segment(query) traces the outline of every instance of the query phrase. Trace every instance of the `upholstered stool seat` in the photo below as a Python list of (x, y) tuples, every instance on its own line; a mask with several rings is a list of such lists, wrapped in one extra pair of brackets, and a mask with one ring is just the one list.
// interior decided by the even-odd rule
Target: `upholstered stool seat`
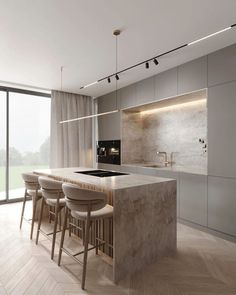
[[(97, 220), (101, 219), (110, 218), (113, 216), (113, 207), (110, 205), (106, 205), (104, 208), (94, 211), (91, 212), (90, 219), (93, 220)], [(71, 215), (76, 219), (82, 220), (86, 220), (87, 218), (87, 212), (73, 211), (75, 210), (71, 211)]]
[(20, 229), (21, 229), (24, 216), (25, 206), (27, 198), (27, 197), (31, 197), (33, 202), (32, 218), (31, 225), (30, 239), (32, 239), (33, 235), (34, 225), (36, 214), (37, 205), (38, 201), (42, 198), (42, 191), (40, 190), (40, 186), (38, 180), (39, 176), (31, 172), (27, 173), (23, 173), (22, 176), (25, 186), (25, 192), (23, 202), (21, 217), (20, 224)]
[(33, 198), (37, 198), (35, 197), (40, 198), (42, 198), (42, 191), (40, 190), (37, 191), (37, 197), (36, 195), (36, 191), (32, 190), (28, 190), (28, 194)]
[[(50, 206), (56, 206), (57, 202), (57, 200), (55, 199), (46, 199), (46, 203)], [(59, 199), (59, 206), (60, 206), (64, 207), (66, 204), (66, 202), (64, 198), (63, 199)]]

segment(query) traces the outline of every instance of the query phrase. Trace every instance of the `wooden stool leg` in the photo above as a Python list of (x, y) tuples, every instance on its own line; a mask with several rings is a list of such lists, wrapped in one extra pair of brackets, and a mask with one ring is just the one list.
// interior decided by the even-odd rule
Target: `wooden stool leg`
[(83, 245), (85, 245), (85, 223), (86, 222), (82, 221), (82, 235)]
[(62, 210), (60, 210), (58, 218), (59, 218), (59, 222), (58, 220), (59, 224), (59, 230), (61, 230), (61, 226), (62, 216)]
[(68, 210), (68, 209), (66, 206), (65, 211), (65, 215), (63, 227), (62, 232), (60, 244), (60, 247), (58, 261), (58, 266), (60, 266), (61, 260), (62, 250), (64, 243), (65, 232), (67, 227)]
[(25, 189), (24, 197), (23, 202), (22, 210), (20, 224), (20, 228), (21, 230), (24, 215), (26, 201), (27, 193), (27, 189)]
[(91, 211), (89, 208), (87, 215), (86, 225), (85, 234), (84, 251), (83, 267), (82, 282), (81, 288), (84, 290), (85, 286), (86, 273), (87, 265), (87, 261), (88, 247), (89, 237), (90, 221), (90, 215)]
[(99, 239), (98, 234), (98, 220), (95, 220), (95, 247), (96, 245), (95, 252), (97, 256), (98, 254), (98, 237)]
[(68, 224), (69, 230), (69, 237), (71, 237), (71, 224), (70, 224), (72, 221), (71, 214), (69, 214), (68, 220), (69, 226)]
[(40, 214), (38, 224), (38, 226), (36, 240), (36, 244), (38, 244), (39, 235), (41, 226), (43, 212), (44, 206), (44, 201), (45, 203), (44, 198), (42, 198), (41, 208), (40, 210)]
[(34, 197), (34, 200), (32, 196), (33, 208), (33, 212), (32, 217), (31, 228), (30, 239), (32, 239), (33, 235), (34, 225), (36, 212), (36, 208), (38, 199), (38, 190), (36, 190), (35, 199)]
[(53, 237), (52, 241), (51, 254), (51, 258), (53, 261), (54, 255), (55, 244), (56, 238), (57, 226), (58, 222), (59, 208), (59, 198), (58, 198), (55, 210), (55, 217), (54, 224)]
[(51, 214), (52, 208), (53, 207), (49, 206), (49, 223), (51, 223)]

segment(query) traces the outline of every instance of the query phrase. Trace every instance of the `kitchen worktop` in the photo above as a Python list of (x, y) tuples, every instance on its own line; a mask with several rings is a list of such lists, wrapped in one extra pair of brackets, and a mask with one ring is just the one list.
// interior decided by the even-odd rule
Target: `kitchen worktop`
[(52, 177), (55, 179), (67, 182), (75, 183), (80, 184), (82, 183), (97, 186), (95, 187), (100, 187), (104, 189), (111, 190), (125, 189), (126, 188), (140, 186), (157, 183), (172, 181), (172, 179), (162, 178), (143, 175), (135, 174), (131, 174), (116, 176), (102, 178), (93, 176), (80, 174), (74, 172), (80, 171), (84, 171), (95, 170), (91, 168), (79, 167), (72, 167), (70, 168), (49, 169), (37, 170), (34, 172), (37, 174), (44, 175), (48, 177)]
[[(96, 169), (80, 167), (72, 168), (50, 169), (33, 171), (38, 175), (47, 176), (60, 181), (73, 183), (85, 188), (105, 192), (107, 195), (107, 202), (114, 207), (113, 223), (101, 223), (99, 232), (104, 234), (109, 244), (114, 246), (112, 249), (106, 247), (102, 251), (107, 255), (113, 258), (113, 277), (115, 284), (123, 278), (131, 275), (164, 256), (172, 255), (176, 250), (177, 231), (176, 226), (176, 180), (137, 174), (131, 174), (107, 177), (102, 178), (94, 176), (75, 173), (77, 171), (87, 171)], [(90, 244), (94, 243), (91, 239)], [(92, 232), (91, 237), (95, 234)]]
[(122, 164), (122, 166), (127, 167), (139, 167), (147, 169), (155, 169), (161, 171), (179, 172), (186, 173), (203, 175), (207, 175), (207, 169), (205, 169), (200, 167), (196, 167), (178, 166), (170, 166), (164, 167), (166, 166), (160, 167), (149, 167), (146, 165), (156, 165), (156, 163), (137, 163), (133, 164), (133, 163), (131, 164)]

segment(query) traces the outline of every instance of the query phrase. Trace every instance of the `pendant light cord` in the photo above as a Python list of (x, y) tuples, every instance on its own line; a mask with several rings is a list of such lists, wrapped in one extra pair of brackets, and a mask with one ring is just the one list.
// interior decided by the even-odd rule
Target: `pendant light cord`
[[(118, 38), (117, 40), (118, 36), (117, 34), (116, 37), (116, 74), (118, 70)], [(118, 109), (117, 106), (118, 105), (117, 102), (117, 91), (118, 81), (116, 78), (116, 111)]]
[(61, 90), (62, 92), (62, 88), (63, 84), (62, 85), (63, 79), (63, 66), (62, 65), (60, 69), (61, 73), (61, 76), (60, 74), (61, 77), (60, 76), (61, 79), (60, 83), (61, 85)]

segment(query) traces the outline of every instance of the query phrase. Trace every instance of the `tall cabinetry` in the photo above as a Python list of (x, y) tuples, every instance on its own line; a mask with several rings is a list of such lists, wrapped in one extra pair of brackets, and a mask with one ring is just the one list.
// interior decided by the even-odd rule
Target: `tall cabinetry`
[[(98, 140), (116, 140), (121, 139), (120, 124), (120, 112), (116, 112), (118, 113), (113, 113), (103, 116), (98, 117)], [(98, 113), (108, 112), (111, 111), (115, 110), (119, 108), (120, 102), (120, 93), (118, 92), (116, 97), (116, 92), (113, 92), (99, 98), (98, 101)]]
[(236, 157), (235, 153), (236, 149), (236, 44), (209, 55), (208, 58), (208, 127), (208, 168), (209, 172), (208, 181), (208, 226), (213, 229), (232, 235), (236, 235), (236, 224), (235, 220), (236, 212)]

